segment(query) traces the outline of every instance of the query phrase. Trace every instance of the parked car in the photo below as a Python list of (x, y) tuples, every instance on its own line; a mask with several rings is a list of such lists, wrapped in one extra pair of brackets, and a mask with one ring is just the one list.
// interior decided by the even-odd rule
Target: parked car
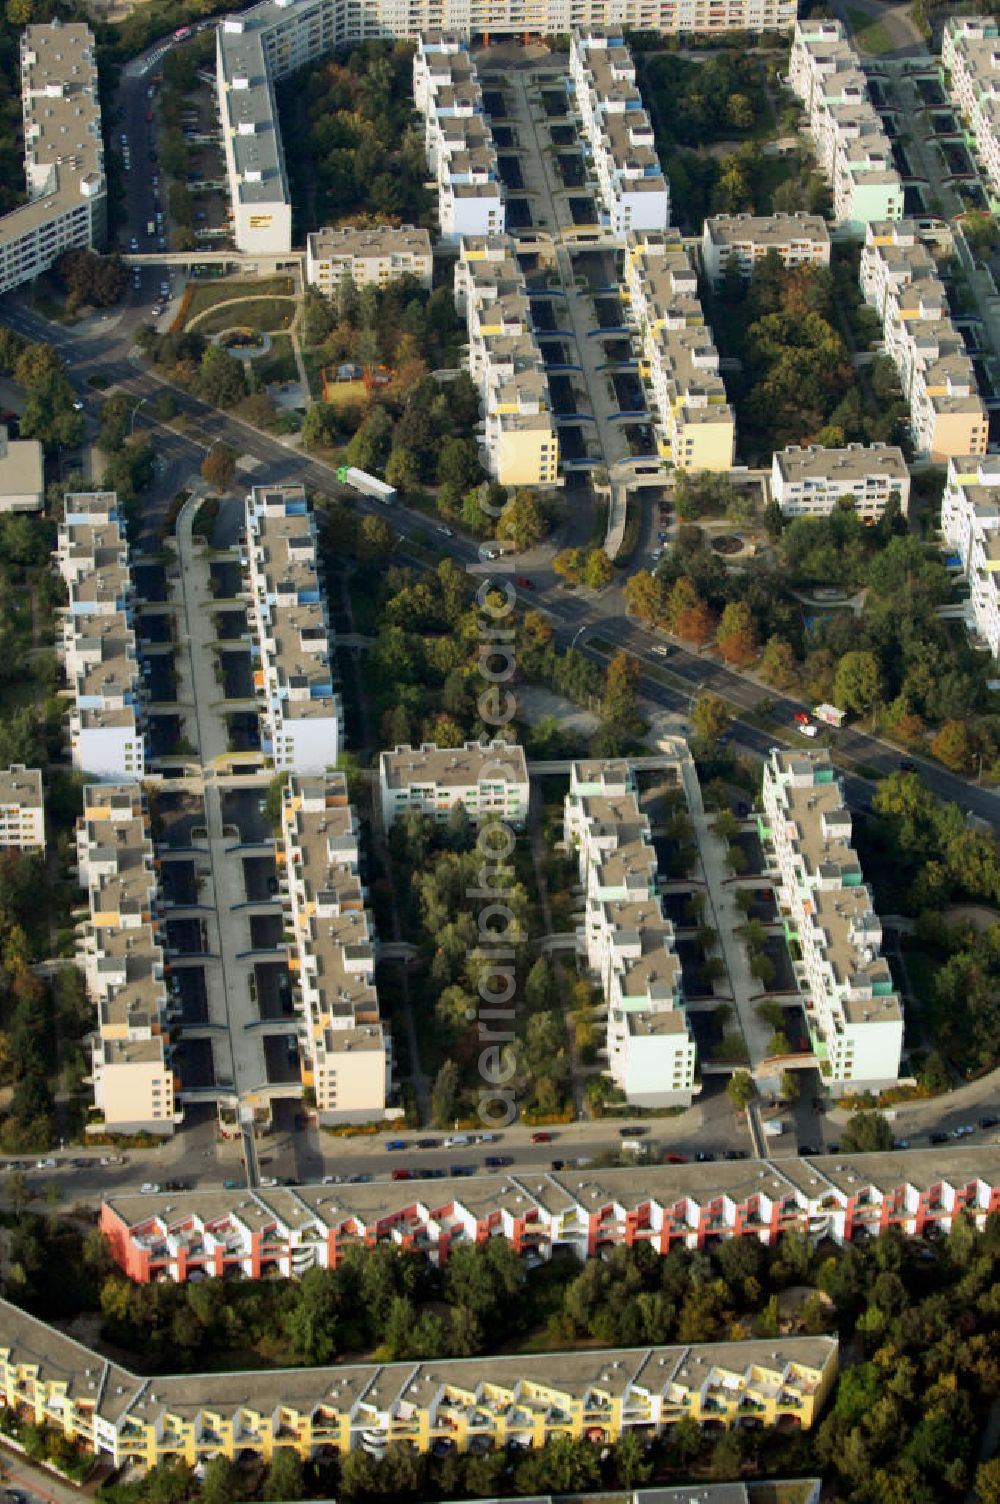
[(349, 1177), (349, 1183), (354, 1184), (370, 1184), (373, 1178), (370, 1173), (358, 1173)]
[(561, 1171), (564, 1167), (564, 1161), (561, 1159), (555, 1159), (550, 1162), (550, 1164), (552, 1171)]
[(507, 1155), (487, 1155), (484, 1161), (486, 1167), (493, 1168), (500, 1168), (513, 1164), (513, 1156)]
[(140, 1194), (158, 1194), (160, 1190), (160, 1186), (156, 1183), (152, 1182), (143, 1182), (140, 1186)]
[(990, 1129), (1000, 1124), (1000, 1117), (991, 1114), (979, 1118), (978, 1124), (981, 1129)]
[(412, 1173), (409, 1169), (403, 1168), (394, 1168), (391, 1173), (391, 1179), (394, 1181), (407, 1181), (412, 1178)]
[(476, 1174), (476, 1165), (451, 1165), (448, 1173), (453, 1177), (460, 1178), (469, 1177)]
[(432, 1149), (440, 1146), (440, 1141), (435, 1138), (427, 1137), (416, 1140), (415, 1147), (419, 1149)]
[(648, 1133), (649, 1129), (645, 1126), (630, 1127), (621, 1127), (617, 1130), (620, 1138), (638, 1137)]
[(801, 725), (807, 725), (810, 723), (808, 714), (804, 712), (796, 712), (794, 715), (794, 720)]
[(536, 1131), (531, 1134), (531, 1142), (537, 1144), (546, 1144), (553, 1141), (554, 1135), (547, 1131)]
[(37, 1160), (35, 1167), (38, 1170), (57, 1168), (57, 1160), (51, 1156)]
[(663, 1162), (676, 1165), (684, 1164), (688, 1163), (687, 1156), (673, 1151), (663, 1154)]
[(393, 1139), (386, 1142), (385, 1146), (386, 1152), (393, 1152), (402, 1150), (407, 1147), (406, 1141), (402, 1139)]
[(527, 590), (534, 590), (535, 586), (531, 579), (522, 575), (515, 575), (514, 582), (517, 587)]
[(949, 1136), (946, 1132), (936, 1131), (929, 1134), (929, 1142), (933, 1145), (939, 1145), (948, 1141)]
[(818, 734), (818, 728), (812, 724), (800, 725), (797, 728), (800, 734), (808, 738), (815, 738)]

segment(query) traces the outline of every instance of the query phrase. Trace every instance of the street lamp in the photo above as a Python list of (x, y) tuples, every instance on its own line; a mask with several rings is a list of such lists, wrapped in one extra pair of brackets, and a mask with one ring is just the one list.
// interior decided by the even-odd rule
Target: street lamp
[(569, 648), (569, 652), (575, 648), (576, 644), (580, 637), (589, 627), (589, 623), (585, 623), (578, 628), (578, 629), (571, 640)]
[(131, 416), (130, 433), (130, 439), (134, 437), (135, 423), (136, 417), (140, 408), (148, 400), (144, 395), (139, 401), (132, 410)]

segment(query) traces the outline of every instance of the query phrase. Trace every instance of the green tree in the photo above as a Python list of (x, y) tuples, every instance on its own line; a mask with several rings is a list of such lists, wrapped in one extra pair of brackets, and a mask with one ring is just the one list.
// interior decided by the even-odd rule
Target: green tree
[(223, 1456), (217, 1456), (206, 1464), (201, 1493), (202, 1504), (239, 1504), (243, 1490), (239, 1472), (236, 1466)]
[(797, 678), (797, 664), (794, 650), (788, 641), (778, 635), (771, 635), (765, 644), (760, 665), (760, 672), (767, 683), (779, 690), (786, 691), (792, 688)]
[(881, 670), (878, 660), (872, 652), (862, 650), (845, 653), (838, 662), (834, 679), (833, 693), (837, 705), (861, 714), (870, 711), (884, 696), (884, 684)]
[(498, 538), (513, 542), (518, 550), (525, 550), (537, 543), (545, 536), (546, 524), (538, 502), (532, 492), (526, 489), (518, 489), (507, 503), (498, 521), (496, 534)]
[(301, 1499), (306, 1491), (304, 1472), (302, 1461), (296, 1452), (288, 1448), (282, 1448), (274, 1452), (264, 1482), (262, 1496), (265, 1501), (291, 1501)]
[(725, 702), (718, 696), (712, 693), (706, 693), (699, 696), (691, 707), (690, 718), (692, 730), (695, 735), (709, 742), (717, 742), (727, 731), (731, 719), (729, 710)]
[(737, 1070), (730, 1078), (725, 1088), (726, 1094), (736, 1109), (743, 1111), (756, 1095), (756, 1088), (752, 1076), (746, 1070)]
[(845, 1153), (855, 1153), (878, 1152), (892, 1149), (894, 1140), (891, 1125), (881, 1113), (874, 1111), (862, 1111), (854, 1113), (841, 1134), (841, 1147)]
[(457, 1064), (451, 1060), (446, 1060), (441, 1066), (435, 1079), (431, 1096), (431, 1119), (434, 1126), (442, 1128), (451, 1126), (454, 1119), (460, 1085), (460, 1073)]
[(784, 1070), (781, 1075), (779, 1085), (779, 1092), (782, 1099), (788, 1103), (795, 1103), (799, 1098), (801, 1090), (798, 1072), (789, 1070)]

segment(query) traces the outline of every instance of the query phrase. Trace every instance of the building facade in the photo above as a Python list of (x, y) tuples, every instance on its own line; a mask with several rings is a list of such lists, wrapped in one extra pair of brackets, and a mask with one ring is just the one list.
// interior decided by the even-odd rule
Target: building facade
[(20, 39), (20, 62), (25, 172), (29, 202), (0, 218), (0, 295), (44, 273), (68, 249), (100, 249), (106, 237), (106, 182), (94, 36), (87, 25), (58, 21), (27, 26)]
[(281, 835), (276, 852), (282, 899), (293, 935), (288, 955), (293, 984), (292, 1001), (299, 1020), (298, 1035), (302, 1085), (313, 1090), (321, 1124), (384, 1119), (392, 1087), (392, 1038), (381, 1022), (375, 980), (376, 942), (360, 876), (357, 818), (349, 801), (345, 776), (335, 773), (311, 777), (292, 775), (282, 792)]
[(433, 270), (431, 241), (427, 230), (404, 226), (397, 228), (390, 227), (325, 229), (308, 234), (306, 245), (306, 282), (328, 296), (335, 294), (346, 276), (357, 287), (371, 286), (382, 287), (405, 276), (411, 277), (427, 290), (431, 289)]
[(916, 1238), (932, 1230), (946, 1235), (960, 1215), (970, 1216), (980, 1228), (1000, 1209), (1000, 1147), (954, 1145), (941, 1149), (683, 1165), (645, 1164), (628, 1168), (503, 1171), (468, 1178), (226, 1192), (217, 1188), (147, 1196), (117, 1193), (104, 1201), (100, 1223), (119, 1268), (136, 1283), (206, 1277), (297, 1278), (310, 1268), (335, 1268), (351, 1249), (400, 1248), (443, 1267), (455, 1246), (501, 1238), (530, 1263), (570, 1254), (582, 1263), (617, 1247), (647, 1246), (663, 1257), (673, 1248), (708, 1249), (725, 1239), (754, 1238), (772, 1248), (786, 1231), (844, 1244), (895, 1229)]
[(466, 318), (468, 333), (468, 361), (470, 374), (479, 389), (483, 416), (482, 450), (485, 467), (500, 484), (515, 486), (556, 485), (559, 479), (559, 442), (545, 362), (534, 331), (529, 297), (512, 241), (504, 237), (463, 238), (453, 279), (456, 310)]
[(809, 1035), (825, 1082), (834, 1094), (890, 1086), (898, 1079), (903, 1036), (903, 1010), (886, 960), (881, 953), (882, 930), (851, 839), (851, 817), (829, 754), (772, 749), (764, 767), (762, 798), (764, 815), (758, 817), (758, 831), (765, 848), (766, 870), (777, 879), (777, 899), (787, 939), (797, 943), (802, 959), (792, 962), (803, 1001)]
[(631, 320), (640, 341), (640, 373), (651, 386), (659, 456), (683, 471), (727, 471), (734, 461), (735, 421), (719, 371), (719, 358), (698, 297), (697, 277), (679, 233), (630, 235), (626, 241), (624, 280)]
[(325, 601), (317, 576), (316, 525), (303, 488), (299, 485), (256, 486), (246, 498), (246, 573), (255, 685), (260, 711), (262, 751), (273, 758), (274, 769), (316, 774), (335, 766), (341, 752), (342, 712), (339, 694), (334, 689), (330, 637)]
[(214, 1457), (256, 1456), (267, 1462), (280, 1450), (292, 1451), (306, 1462), (324, 1449), (344, 1455), (360, 1449), (380, 1458), (391, 1443), (406, 1442), (422, 1454), (437, 1448), (484, 1452), (509, 1446), (538, 1450), (559, 1434), (608, 1446), (630, 1429), (651, 1440), (683, 1418), (729, 1428), (751, 1413), (760, 1425), (813, 1426), (837, 1380), (838, 1339), (829, 1337), (778, 1338), (691, 1346), (632, 1348), (456, 1360), (141, 1378), (8, 1303), (0, 1302), (0, 1402), (118, 1465), (181, 1461), (194, 1468)]
[(986, 454), (988, 439), (988, 414), (978, 390), (976, 374), (962, 338), (951, 321), (946, 289), (938, 276), (935, 260), (912, 221), (867, 225), (860, 272), (862, 293), (882, 318), (886, 353), (893, 361), (910, 408), (910, 429), (916, 455), (942, 464), (953, 456)]
[(742, 278), (749, 279), (758, 265), (770, 254), (775, 254), (785, 268), (801, 266), (829, 268), (831, 242), (827, 225), (821, 216), (797, 212), (764, 216), (745, 214), (711, 216), (705, 219), (702, 243), (702, 260), (706, 277), (717, 286), (725, 273), (734, 267)]
[(969, 455), (963, 458), (952, 457), (949, 461), (946, 484), (942, 499), (941, 530), (947, 547), (956, 552), (969, 586), (967, 624), (970, 631), (988, 647), (994, 658), (1000, 657), (1000, 456)]
[(568, 64), (578, 112), (582, 120), (584, 145), (598, 180), (602, 223), (615, 237), (623, 238), (629, 231), (662, 231), (668, 226), (670, 217), (669, 189), (656, 152), (652, 125), (637, 87), (635, 67), (619, 27), (594, 31), (573, 31)]
[(488, 742), (468, 742), (461, 748), (440, 748), (433, 744), (422, 744), (417, 750), (405, 744), (380, 754), (379, 775), (382, 821), (387, 829), (406, 812), (414, 811), (444, 823), (452, 810), (460, 803), (473, 824), (499, 819), (519, 830), (524, 825), (529, 805), (529, 780), (524, 750), (521, 745), (495, 740)]
[(6, 771), (0, 770), (0, 849), (11, 849), (26, 853), (44, 854), (46, 845), (43, 785), (41, 770), (14, 763)]
[(771, 495), (785, 517), (828, 516), (838, 507), (849, 501), (858, 518), (870, 526), (880, 519), (891, 497), (896, 498), (904, 515), (908, 512), (910, 492), (910, 473), (899, 446), (880, 444), (851, 444), (841, 449), (792, 446), (774, 453), (771, 477)]
[(857, 234), (871, 221), (901, 220), (904, 211), (902, 182), (894, 164), (891, 148), (880, 119), (869, 98), (866, 78), (842, 22), (812, 17), (795, 23), (789, 70), (789, 86), (805, 106), (819, 164), (833, 191), (835, 219)]
[(986, 177), (995, 208), (1000, 195), (1000, 27), (994, 18), (974, 16), (957, 16), (946, 19), (942, 36), (941, 66), (945, 84), (952, 102), (967, 124), (966, 136)]
[(145, 772), (144, 711), (145, 694), (133, 622), (133, 590), (127, 542), (114, 492), (68, 493), (57, 539), (56, 565), (67, 587), (68, 603), (62, 614), (59, 652), (74, 703), (68, 720), (73, 767), (96, 778), (114, 781), (142, 780)]
[(650, 1107), (690, 1104), (695, 1090), (696, 1047), (683, 1006), (682, 971), (671, 921), (665, 917), (657, 888), (657, 863), (647, 816), (639, 810), (635, 779), (626, 761), (573, 762), (564, 808), (564, 843), (577, 855), (586, 908), (584, 926), (577, 931), (578, 950), (591, 973), (599, 980), (608, 1004), (607, 1049), (609, 1075), (632, 1105)]

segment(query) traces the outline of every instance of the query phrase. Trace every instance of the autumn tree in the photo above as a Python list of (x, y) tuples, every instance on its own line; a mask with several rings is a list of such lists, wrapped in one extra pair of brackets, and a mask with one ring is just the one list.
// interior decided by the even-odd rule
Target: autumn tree
[(723, 611), (716, 634), (716, 640), (725, 661), (738, 667), (746, 666), (755, 657), (756, 647), (754, 624), (749, 606), (744, 602), (735, 601), (727, 604)]
[(951, 720), (946, 722), (939, 732), (930, 743), (930, 750), (937, 759), (952, 771), (959, 773), (967, 772), (972, 766), (976, 755), (973, 737), (966, 722), (962, 720)]
[(204, 457), (201, 468), (202, 477), (215, 491), (224, 492), (228, 490), (235, 476), (237, 455), (232, 448), (224, 444), (215, 444)]

